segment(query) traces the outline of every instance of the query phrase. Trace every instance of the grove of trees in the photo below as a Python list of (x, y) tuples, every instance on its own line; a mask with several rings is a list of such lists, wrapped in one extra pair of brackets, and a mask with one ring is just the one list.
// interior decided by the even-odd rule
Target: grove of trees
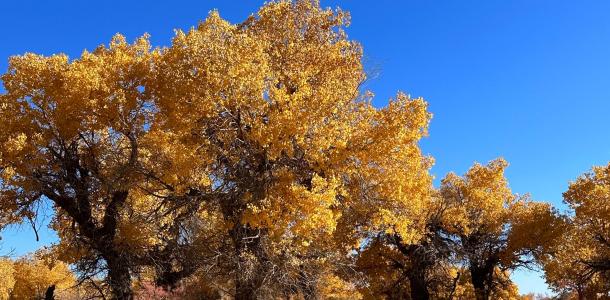
[(169, 47), (152, 48), (146, 35), (130, 43), (118, 34), (108, 44), (73, 59), (61, 54), (45, 56), (30, 53), (10, 58), (8, 71), (1, 76), (5, 91), (0, 96), (0, 227), (36, 219), (44, 203), (54, 208), (51, 226), (60, 239), (48, 249), (18, 260), (0, 260), (0, 299), (24, 299), (48, 297), (120, 299), (147, 298), (189, 299), (521, 299), (509, 273), (518, 268), (542, 268), (549, 286), (566, 297), (585, 299), (610, 296), (610, 165), (595, 168), (572, 183), (563, 196), (571, 211), (562, 213), (548, 204), (512, 192), (504, 175), (507, 162), (502, 159), (472, 166), (464, 175), (448, 174), (436, 188), (430, 170), (434, 160), (420, 151), (419, 140), (426, 136), (431, 115), (424, 100), (399, 93), (384, 107), (372, 106), (372, 93), (361, 89), (366, 77), (362, 64), (363, 48), (344, 33), (350, 17), (345, 11), (321, 8), (316, 0), (272, 1), (242, 23), (230, 24), (215, 11), (188, 32), (177, 31)]

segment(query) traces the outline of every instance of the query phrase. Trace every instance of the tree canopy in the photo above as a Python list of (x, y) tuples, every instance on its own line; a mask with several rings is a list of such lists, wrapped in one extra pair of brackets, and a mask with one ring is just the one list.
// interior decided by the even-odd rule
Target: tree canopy
[[(345, 33), (350, 14), (341, 10), (322, 8), (316, 0), (272, 1), (240, 24), (231, 24), (213, 10), (203, 22), (185, 32), (178, 30), (170, 46), (153, 48), (146, 34), (131, 43), (118, 34), (108, 43), (73, 59), (61, 54), (46, 56), (30, 53), (9, 58), (9, 70), (0, 77), (5, 89), (0, 98), (0, 226), (37, 219), (41, 203), (50, 203), (53, 209), (52, 226), (60, 240), (46, 252), (16, 260), (0, 260), (0, 298), (52, 297), (55, 290), (73, 289), (75, 297), (93, 295), (115, 299), (149, 298), (236, 299), (519, 299), (517, 289), (510, 279), (510, 272), (518, 268), (544, 267), (549, 282), (559, 290), (580, 290), (585, 283), (607, 293), (608, 260), (610, 167), (597, 169), (574, 182), (564, 196), (576, 215), (563, 217), (551, 205), (512, 193), (504, 173), (508, 163), (500, 158), (486, 165), (476, 164), (462, 176), (449, 173), (438, 188), (433, 186), (432, 157), (423, 154), (418, 142), (427, 135), (431, 116), (426, 101), (399, 92), (382, 107), (372, 105), (373, 93), (364, 90), (363, 48)], [(576, 245), (587, 247), (574, 252)]]

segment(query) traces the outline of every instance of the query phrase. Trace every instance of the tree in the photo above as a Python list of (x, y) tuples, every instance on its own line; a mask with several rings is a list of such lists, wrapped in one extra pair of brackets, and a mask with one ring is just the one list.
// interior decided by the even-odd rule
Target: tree
[[(457, 269), (457, 275), (455, 282), (455, 286), (451, 291), (450, 295), (440, 299), (452, 299), (461, 300), (476, 299), (476, 291), (474, 287), (468, 270), (461, 269)], [(497, 286), (490, 292), (490, 299), (515, 300), (520, 299), (526, 300), (527, 296), (523, 297), (519, 295), (517, 286), (510, 281), (508, 273), (500, 271), (496, 269), (494, 276), (496, 277), (498, 282), (502, 282), (502, 284)]]
[(450, 173), (442, 181), (441, 192), (449, 207), (445, 228), (458, 239), (460, 245), (458, 253), (466, 259), (476, 299), (488, 299), (497, 288), (510, 283), (508, 278), (497, 275), (516, 268), (533, 266), (543, 256), (545, 247), (556, 240), (563, 233), (562, 220), (548, 203), (533, 202), (525, 197), (518, 197), (511, 192), (504, 174), (507, 163), (501, 159), (497, 159), (484, 166), (476, 163), (462, 178)]
[[(169, 164), (156, 149), (165, 147), (150, 134), (149, 128), (154, 121), (155, 110), (145, 87), (150, 71), (152, 54), (146, 37), (140, 38), (133, 44), (127, 44), (122, 36), (116, 36), (108, 48), (101, 46), (92, 52), (85, 51), (79, 59), (70, 60), (64, 55), (43, 56), (28, 54), (11, 58), (8, 72), (1, 77), (7, 92), (0, 96), (0, 161), (2, 179), (0, 183), (0, 204), (5, 220), (36, 217), (35, 207), (39, 201), (51, 200), (56, 210), (54, 225), (62, 241), (60, 248), (66, 250), (67, 262), (76, 263), (83, 275), (93, 275), (105, 270), (115, 298), (131, 298), (131, 272), (143, 265), (155, 265), (150, 259), (164, 253), (174, 253), (179, 237), (180, 222), (198, 210), (193, 207), (198, 202), (187, 202), (188, 192), (178, 195), (174, 192), (180, 188), (175, 180), (168, 184), (160, 179), (176, 175), (165, 173), (164, 167)], [(174, 261), (170, 258), (163, 258), (168, 264)]]
[(301, 294), (308, 298), (314, 297), (317, 284), (335, 261), (336, 249), (344, 253), (353, 248), (368, 231), (393, 228), (408, 240), (415, 237), (407, 215), (395, 216), (390, 211), (398, 207), (417, 207), (417, 202), (428, 194), (431, 179), (427, 172), (430, 162), (420, 152), (417, 142), (424, 133), (430, 116), (424, 101), (399, 94), (387, 107), (379, 109), (372, 106), (369, 97), (358, 90), (365, 77), (361, 65), (362, 50), (358, 44), (349, 40), (341, 29), (347, 22), (347, 15), (340, 11), (321, 9), (316, 1), (271, 2), (245, 22), (236, 26), (224, 21), (214, 11), (203, 24), (185, 34), (179, 31), (170, 48), (161, 52), (151, 92), (161, 114), (169, 118), (150, 130), (170, 136), (197, 153), (190, 169), (207, 179), (193, 182), (191, 189), (209, 196), (205, 206), (223, 222), (218, 228), (226, 228), (223, 255), (225, 281), (233, 281), (236, 299), (250, 299), (276, 293)]
[(552, 248), (548, 250), (548, 253), (542, 261), (546, 281), (550, 288), (556, 292), (567, 295), (571, 295), (568, 299), (584, 299), (595, 298), (597, 294), (604, 292), (604, 280), (598, 274), (591, 274), (586, 264), (583, 263), (583, 258), (590, 257), (590, 253), (591, 245), (580, 235), (583, 234), (572, 227), (569, 227), (564, 234)]
[[(453, 286), (455, 276), (451, 274), (452, 265), (455, 261), (454, 248), (455, 244), (450, 236), (446, 234), (441, 226), (446, 208), (443, 201), (435, 193), (424, 202), (425, 208), (418, 218), (412, 218), (414, 224), (424, 224), (419, 229), (422, 233), (418, 239), (406, 241), (396, 232), (384, 232), (379, 234), (364, 246), (357, 260), (357, 268), (367, 276), (366, 285), (363, 289), (373, 298), (386, 297), (390, 299), (429, 299), (446, 298)], [(406, 212), (399, 213), (406, 216)]]
[(571, 208), (572, 212), (568, 214), (569, 223), (561, 240), (549, 252), (544, 264), (547, 281), (556, 291), (569, 292), (575, 292), (580, 300), (599, 294), (609, 295), (610, 287), (608, 283), (610, 279), (610, 230), (608, 224), (610, 217), (610, 208), (608, 204), (610, 197), (610, 163), (609, 165), (593, 167), (592, 171), (584, 174), (575, 181), (570, 183), (568, 190), (563, 194), (565, 203)]
[(9, 259), (4, 259), (0, 260), (0, 299), (52, 299), (56, 292), (60, 295), (66, 295), (75, 285), (75, 277), (69, 268), (67, 264), (57, 260), (52, 252), (47, 249), (42, 249), (33, 254), (30, 254), (15, 260)]
[(608, 223), (610, 222), (610, 163), (606, 166), (598, 167), (594, 167), (591, 173), (587, 173), (579, 178), (574, 182), (570, 184), (569, 189), (564, 194), (565, 201), (574, 211), (573, 222), (579, 235), (585, 239), (589, 240), (587, 244), (591, 246), (589, 257), (581, 257), (581, 261), (592, 275), (595, 274), (606, 276), (610, 276), (610, 227)]

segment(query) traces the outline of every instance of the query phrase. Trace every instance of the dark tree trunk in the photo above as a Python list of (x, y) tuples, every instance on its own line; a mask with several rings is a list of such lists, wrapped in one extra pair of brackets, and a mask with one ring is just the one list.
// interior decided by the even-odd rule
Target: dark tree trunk
[[(192, 244), (181, 244), (180, 239), (183, 233), (181, 230), (188, 227), (187, 223), (192, 211), (197, 211), (200, 206), (202, 201), (176, 201), (179, 202), (187, 202), (187, 212), (181, 213), (174, 218), (172, 226), (168, 228), (166, 233), (171, 237), (163, 249), (151, 251), (150, 257), (153, 259), (147, 264), (155, 266), (157, 277), (155, 280), (156, 285), (170, 291), (175, 289), (179, 284), (181, 280), (192, 275), (197, 270), (198, 266), (196, 262), (193, 258), (197, 257), (199, 253), (193, 253)], [(201, 195), (199, 191), (195, 190), (190, 190), (185, 197), (194, 197), (199, 198)]]
[(133, 299), (132, 282), (129, 267), (127, 260), (119, 254), (113, 251), (110, 253), (103, 256), (106, 261), (108, 270), (108, 282), (112, 291), (112, 299), (119, 300), (129, 300)]
[(74, 219), (79, 228), (80, 233), (87, 238), (87, 242), (91, 248), (96, 250), (105, 261), (107, 266), (107, 279), (112, 291), (112, 299), (133, 299), (133, 294), (131, 286), (130, 266), (128, 258), (119, 252), (114, 242), (117, 232), (117, 225), (119, 221), (119, 213), (121, 208), (126, 200), (128, 195), (128, 191), (117, 191), (112, 194), (111, 199), (106, 208), (101, 227), (94, 224), (89, 201), (89, 197), (84, 191), (77, 195), (76, 199), (68, 197), (57, 196), (52, 193), (44, 194), (54, 202)]
[(97, 250), (101, 252), (102, 256), (106, 262), (108, 270), (108, 282), (112, 290), (112, 299), (128, 300), (133, 299), (133, 293), (131, 285), (130, 262), (127, 256), (118, 248), (114, 241), (117, 234), (117, 228), (119, 221), (119, 213), (128, 196), (128, 192), (124, 191), (117, 191), (112, 194), (111, 200), (108, 204), (103, 218), (102, 227), (96, 230), (96, 234), (101, 238), (96, 242)]
[(410, 294), (412, 300), (429, 300), (430, 297), (425, 278), (425, 274), (424, 270), (420, 269), (413, 269), (408, 276), (410, 288)]
[[(130, 142), (131, 146), (128, 161), (117, 169), (120, 173), (114, 174), (109, 178), (102, 177), (95, 166), (99, 162), (93, 152), (89, 150), (81, 151), (80, 142), (76, 140), (66, 141), (59, 139), (56, 145), (49, 145), (49, 153), (53, 155), (52, 164), (58, 169), (49, 173), (48, 169), (33, 170), (33, 178), (40, 184), (41, 194), (51, 200), (72, 219), (74, 232), (79, 238), (79, 242), (84, 244), (94, 252), (96, 260), (102, 259), (106, 262), (107, 270), (107, 276), (106, 280), (112, 291), (112, 299), (133, 299), (130, 270), (132, 266), (129, 256), (125, 255), (115, 242), (122, 209), (129, 194), (129, 188), (133, 173), (138, 164), (138, 147), (135, 133), (122, 132)], [(93, 212), (93, 207), (98, 207), (105, 210), (100, 224)], [(119, 183), (115, 190), (104, 185), (99, 186), (99, 182), (107, 181)], [(106, 199), (100, 203), (99, 198), (107, 192)], [(93, 271), (98, 265), (93, 264), (86, 267)], [(90, 160), (94, 169), (89, 169), (89, 163), (84, 162)], [(54, 290), (50, 288), (46, 292), (53, 294)], [(86, 138), (81, 135), (82, 140)]]
[(304, 300), (314, 300), (318, 299), (315, 286), (312, 284), (307, 275), (303, 270), (303, 266), (301, 264), (300, 268), (298, 284)]
[[(257, 277), (260, 276), (256, 267), (257, 261), (247, 261), (255, 258), (248, 254), (245, 259), (242, 255), (249, 251), (244, 245), (237, 247), (237, 257), (236, 257), (238, 264), (235, 269), (236, 274), (235, 281), (235, 300), (252, 300), (257, 299), (256, 295), (260, 285)], [(240, 266), (249, 266), (245, 269)]]
[(585, 297), (583, 289), (579, 288), (577, 290), (577, 294), (578, 300), (585, 300)]
[(410, 298), (413, 300), (426, 300), (430, 299), (426, 277), (426, 273), (434, 263), (426, 255), (426, 245), (404, 245), (400, 236), (394, 234), (394, 242), (400, 252), (410, 261), (409, 266), (406, 270), (406, 273), (410, 288)]
[(54, 293), (56, 286), (54, 285), (52, 285), (48, 287), (45, 293), (45, 297), (44, 300), (55, 300)]
[(451, 291), (449, 295), (448, 300), (453, 300), (453, 299), (461, 274), (462, 273), (458, 272), (456, 277), (454, 279), (451, 287)]
[(254, 287), (250, 281), (251, 280), (243, 280), (238, 274), (238, 278), (235, 285), (236, 291), (235, 296), (235, 300), (255, 300), (256, 298), (256, 287)]
[(475, 292), (475, 296), (477, 300), (489, 300), (491, 287), (491, 283), (490, 279), (494, 268), (489, 268), (485, 267), (481, 268), (472, 266), (470, 267), (471, 277), (472, 282)]

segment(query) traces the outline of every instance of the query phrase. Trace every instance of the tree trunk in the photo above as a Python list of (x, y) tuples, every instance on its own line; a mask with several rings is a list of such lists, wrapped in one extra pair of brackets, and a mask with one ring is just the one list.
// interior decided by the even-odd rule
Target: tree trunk
[(461, 274), (459, 271), (453, 281), (450, 294), (449, 295), (448, 300), (453, 300), (455, 294), (459, 279), (460, 279)]
[(475, 268), (471, 267), (471, 278), (472, 282), (475, 292), (475, 296), (477, 300), (488, 300), (490, 296), (490, 290), (489, 283), (487, 279), (489, 274), (483, 269)]
[(48, 287), (45, 293), (45, 296), (44, 300), (55, 300), (54, 293), (56, 286), (54, 285), (52, 285)]
[(235, 286), (236, 291), (235, 296), (235, 300), (255, 300), (256, 298), (256, 289), (249, 280), (242, 280), (238, 274)]
[(131, 285), (131, 278), (128, 265), (126, 260), (120, 255), (116, 253), (112, 253), (104, 257), (106, 261), (108, 269), (108, 279), (110, 287), (112, 291), (112, 299), (119, 300), (129, 300), (133, 299), (133, 293)]
[(262, 283), (263, 274), (262, 273), (261, 264), (263, 257), (260, 241), (260, 231), (251, 229), (248, 225), (237, 225), (230, 231), (235, 249), (235, 260), (236, 264), (234, 269), (235, 273), (235, 300), (251, 300), (256, 299), (256, 295)]
[(430, 269), (433, 263), (426, 255), (426, 244), (416, 245), (403, 245), (401, 236), (394, 235), (395, 244), (401, 253), (410, 260), (410, 263), (406, 273), (410, 288), (410, 298), (413, 300), (428, 300), (430, 297), (426, 280), (426, 271)]
[(428, 291), (424, 273), (422, 269), (412, 270), (408, 276), (410, 288), (410, 294), (412, 300), (429, 300), (430, 296)]
[(578, 288), (577, 290), (577, 294), (578, 300), (585, 300), (585, 297), (583, 289)]
[(304, 300), (314, 300), (318, 299), (316, 292), (315, 284), (312, 284), (312, 281), (308, 280), (309, 279), (307, 275), (303, 270), (303, 266), (301, 264), (300, 268), (298, 284), (302, 294)]

